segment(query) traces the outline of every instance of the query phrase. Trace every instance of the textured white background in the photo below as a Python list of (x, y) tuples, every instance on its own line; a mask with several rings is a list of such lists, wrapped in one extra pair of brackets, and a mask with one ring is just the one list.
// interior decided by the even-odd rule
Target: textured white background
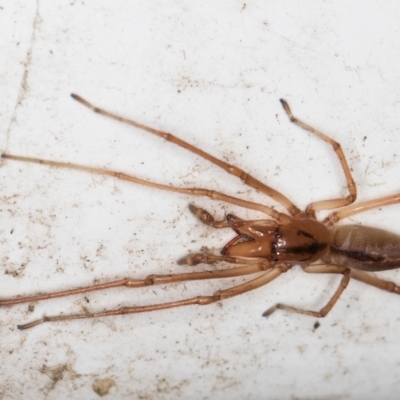
[[(218, 157), (239, 165), (293, 199), (302, 208), (312, 201), (347, 194), (343, 174), (330, 147), (290, 123), (277, 100), (287, 98), (295, 114), (341, 142), (359, 188), (359, 199), (370, 199), (399, 191), (400, 65), (399, 3), (374, 1), (248, 1), (95, 1), (0, 1), (0, 89), (0, 149), (7, 152), (116, 169), (165, 184), (207, 187), (268, 204), (272, 203), (206, 161), (146, 133), (103, 118), (73, 101), (68, 95), (73, 91), (104, 107), (149, 125), (173, 132)], [(296, 268), (260, 290), (207, 307), (196, 306), (139, 315), (49, 324), (19, 332), (15, 325), (47, 315), (146, 304), (211, 293), (234, 282), (201, 282), (133, 290), (117, 290), (0, 309), (0, 394), (6, 399), (98, 398), (91, 386), (96, 379), (112, 378), (117, 385), (110, 390), (110, 398), (174, 399), (178, 398), (215, 399), (391, 398), (400, 391), (399, 297), (353, 281), (330, 314), (314, 332), (315, 318), (278, 312), (266, 321), (260, 314), (277, 301), (318, 310), (332, 294), (340, 278), (333, 276), (310, 276)], [(158, 191), (89, 174), (5, 161), (0, 167), (0, 277), (1, 297), (61, 289), (128, 276), (143, 277), (151, 273), (186, 271), (175, 260), (206, 245), (216, 253), (232, 236), (232, 231), (217, 231), (198, 223), (186, 208), (190, 201), (221, 217), (230, 210), (247, 219), (258, 216), (253, 213), (218, 202)], [(355, 217), (351, 220), (399, 231), (399, 205)], [(399, 281), (396, 271), (380, 275)]]

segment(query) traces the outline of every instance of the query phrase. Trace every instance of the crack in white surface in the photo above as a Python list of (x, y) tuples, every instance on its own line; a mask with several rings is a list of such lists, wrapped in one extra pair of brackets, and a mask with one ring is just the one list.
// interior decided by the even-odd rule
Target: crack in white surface
[(27, 92), (29, 88), (28, 80), (29, 76), (29, 68), (31, 64), (32, 60), (32, 55), (34, 46), (36, 41), (37, 33), (37, 28), (40, 21), (41, 20), (39, 10), (39, 0), (36, 3), (36, 8), (35, 15), (33, 21), (32, 28), (32, 32), (30, 40), (30, 44), (24, 61), (24, 69), (18, 93), (17, 99), (14, 106), (10, 121), (6, 130), (6, 143), (5, 147), (8, 147), (10, 133), (13, 125), (15, 123), (18, 109), (19, 105), (23, 102), (26, 97)]

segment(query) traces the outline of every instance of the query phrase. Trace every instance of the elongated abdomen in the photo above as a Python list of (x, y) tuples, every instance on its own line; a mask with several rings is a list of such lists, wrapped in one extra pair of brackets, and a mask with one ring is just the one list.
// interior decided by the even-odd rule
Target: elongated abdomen
[(384, 230), (371, 227), (356, 225), (344, 225), (332, 229), (331, 234), (331, 243), (329, 252), (323, 257), (323, 261), (327, 263), (345, 266), (351, 268), (367, 271), (380, 271), (394, 269), (400, 267), (400, 235), (395, 234)]

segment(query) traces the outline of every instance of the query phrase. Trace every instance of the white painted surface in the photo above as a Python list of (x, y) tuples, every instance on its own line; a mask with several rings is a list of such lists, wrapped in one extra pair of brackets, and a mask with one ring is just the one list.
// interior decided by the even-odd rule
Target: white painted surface
[[(116, 169), (165, 184), (207, 187), (271, 205), (266, 199), (209, 163), (145, 133), (96, 115), (68, 97), (74, 91), (96, 104), (149, 125), (173, 132), (216, 156), (235, 163), (284, 193), (304, 208), (310, 201), (346, 195), (344, 178), (332, 150), (322, 142), (290, 124), (278, 101), (281, 96), (288, 100), (295, 114), (341, 142), (358, 185), (360, 199), (371, 199), (398, 191), (400, 48), (398, 25), (400, 6), (395, 2), (272, 2), (178, 1), (146, 2), (67, 2), (42, 0), (35, 3), (1, 1), (0, 116), (0, 151)], [(210, 293), (233, 282), (201, 282), (133, 290), (117, 290), (38, 303), (1, 309), (0, 390), (4, 398), (98, 398), (91, 386), (96, 379), (111, 378), (116, 384), (109, 393), (110, 398), (204, 399), (313, 398), (391, 398), (399, 392), (400, 368), (398, 363), (400, 322), (397, 314), (400, 298), (353, 281), (328, 317), (313, 331), (315, 319), (278, 312), (266, 321), (260, 314), (277, 301), (318, 310), (332, 294), (339, 277), (306, 275), (296, 268), (264, 288), (215, 305), (111, 318), (44, 324), (28, 331), (18, 331), (16, 325), (46, 315), (77, 312), (164, 301)], [(218, 202), (162, 192), (87, 174), (7, 161), (1, 164), (0, 221), (1, 297), (63, 289), (127, 276), (144, 277), (151, 273), (169, 273), (187, 270), (174, 264), (179, 258), (206, 245), (215, 252), (233, 235), (228, 231), (218, 232), (197, 222), (187, 209), (189, 201), (205, 208), (221, 219), (230, 210), (247, 219), (256, 214)], [(352, 219), (400, 232), (399, 207), (393, 206)], [(396, 271), (380, 275), (396, 280)]]

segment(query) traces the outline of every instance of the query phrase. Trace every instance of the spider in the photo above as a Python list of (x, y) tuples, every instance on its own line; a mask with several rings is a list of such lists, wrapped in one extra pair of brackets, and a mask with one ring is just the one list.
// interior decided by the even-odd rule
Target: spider
[[(19, 329), (26, 329), (45, 322), (101, 317), (152, 311), (196, 304), (205, 305), (238, 295), (265, 285), (298, 264), (306, 273), (325, 273), (342, 275), (340, 283), (334, 294), (324, 307), (317, 311), (306, 310), (282, 304), (276, 304), (262, 314), (266, 318), (278, 309), (319, 317), (326, 316), (338, 300), (351, 278), (390, 292), (400, 294), (400, 286), (371, 275), (366, 272), (394, 269), (400, 267), (400, 236), (377, 228), (357, 225), (335, 225), (340, 220), (365, 211), (400, 202), (400, 193), (356, 204), (357, 190), (351, 172), (340, 144), (309, 125), (294, 117), (286, 100), (280, 100), (284, 110), (292, 123), (312, 133), (331, 145), (339, 160), (345, 176), (349, 193), (346, 197), (309, 203), (304, 212), (281, 193), (253, 177), (241, 169), (225, 162), (171, 134), (152, 128), (97, 107), (74, 93), (72, 98), (97, 113), (146, 131), (175, 144), (205, 159), (237, 177), (247, 185), (266, 195), (284, 207), (287, 213), (282, 213), (269, 206), (230, 196), (220, 192), (201, 188), (180, 188), (147, 181), (121, 172), (75, 164), (2, 153), (3, 159), (42, 164), (52, 167), (73, 169), (94, 174), (107, 175), (118, 179), (173, 192), (206, 197), (264, 213), (268, 218), (253, 220), (246, 220), (229, 213), (224, 220), (217, 220), (207, 211), (192, 204), (188, 207), (200, 222), (216, 229), (232, 229), (236, 236), (224, 245), (219, 255), (208, 253), (189, 254), (178, 262), (187, 265), (228, 263), (234, 266), (224, 269), (212, 269), (204, 271), (159, 275), (150, 275), (143, 279), (126, 278), (83, 287), (0, 300), (0, 306), (7, 306), (117, 287), (137, 288), (152, 285), (193, 280), (215, 279), (257, 274), (256, 278), (224, 290), (220, 290), (208, 296), (199, 296), (171, 302), (141, 306), (132, 306), (98, 312), (49, 316), (18, 326)], [(316, 218), (316, 211), (336, 209), (320, 222)]]

